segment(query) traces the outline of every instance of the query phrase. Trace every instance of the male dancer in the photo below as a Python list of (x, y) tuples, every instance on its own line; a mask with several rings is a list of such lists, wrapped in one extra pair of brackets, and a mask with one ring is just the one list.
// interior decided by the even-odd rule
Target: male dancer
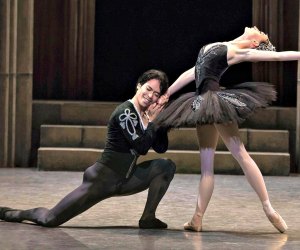
[(168, 139), (166, 130), (155, 128), (152, 121), (161, 110), (163, 108), (158, 103), (160, 96), (164, 94), (168, 87), (168, 78), (164, 72), (156, 70), (149, 70), (140, 76), (137, 85), (137, 90), (133, 98), (119, 105), (111, 115), (108, 126), (107, 142), (102, 156), (91, 166), (85, 170), (83, 177), (83, 181), (81, 185), (65, 197), (56, 205), (51, 209), (40, 207), (27, 210), (20, 210), (4, 207), (0, 207), (0, 219), (11, 222), (21, 222), (25, 220), (30, 221), (42, 226), (49, 227), (55, 227), (60, 225), (88, 209), (97, 203), (109, 197), (129, 195), (143, 191), (149, 188), (147, 200), (144, 211), (139, 221), (139, 228), (167, 228), (167, 224), (156, 218), (155, 212), (160, 201), (167, 190), (175, 172), (175, 165), (172, 161), (165, 159), (158, 159), (146, 161), (136, 165), (136, 161), (139, 155), (145, 155), (151, 147), (158, 153), (162, 153), (166, 151), (168, 146)]

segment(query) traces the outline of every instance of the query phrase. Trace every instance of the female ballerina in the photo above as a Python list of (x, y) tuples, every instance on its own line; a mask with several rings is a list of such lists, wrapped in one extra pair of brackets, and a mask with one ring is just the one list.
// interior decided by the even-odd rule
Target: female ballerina
[(271, 84), (266, 83), (248, 82), (232, 86), (224, 86), (226, 89), (220, 87), (220, 79), (224, 72), (232, 65), (247, 61), (251, 62), (264, 61), (284, 61), (300, 59), (300, 52), (289, 51), (285, 52), (276, 52), (274, 47), (270, 42), (267, 35), (260, 31), (255, 27), (250, 28), (246, 27), (243, 34), (232, 41), (212, 43), (202, 47), (197, 58), (195, 66), (181, 74), (177, 80), (169, 87), (165, 96), (166, 99), (193, 80), (196, 82), (196, 92), (184, 94), (169, 104), (157, 117), (156, 124), (169, 128), (188, 126), (196, 126), (198, 140), (201, 159), (201, 175), (195, 212), (191, 220), (183, 225), (185, 230), (202, 231), (202, 219), (212, 195), (214, 184), (214, 157), (219, 134), (229, 150), (241, 167), (248, 181), (257, 194), (262, 203), (263, 209), (267, 217), (277, 230), (282, 233), (286, 231), (288, 227), (283, 219), (272, 207), (262, 174), (256, 164), (246, 150), (239, 136), (238, 125), (258, 108), (266, 107), (271, 102), (276, 99), (276, 92)]

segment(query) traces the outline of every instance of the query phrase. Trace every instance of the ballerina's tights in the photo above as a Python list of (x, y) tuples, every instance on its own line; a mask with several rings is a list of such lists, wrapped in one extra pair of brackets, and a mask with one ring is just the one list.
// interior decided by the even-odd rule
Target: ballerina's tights
[(250, 185), (254, 189), (262, 203), (264, 209), (267, 214), (274, 212), (274, 210), (270, 204), (268, 194), (263, 177), (258, 167), (246, 150), (239, 136), (238, 126), (232, 122), (228, 124), (218, 124), (198, 126), (197, 129), (197, 133), (200, 150), (201, 176), (199, 187), (199, 193), (197, 201), (196, 211), (195, 213), (201, 216), (204, 214), (212, 195), (214, 187), (214, 157), (219, 135), (220, 135), (224, 143), (233, 156), (237, 161), (241, 167)]

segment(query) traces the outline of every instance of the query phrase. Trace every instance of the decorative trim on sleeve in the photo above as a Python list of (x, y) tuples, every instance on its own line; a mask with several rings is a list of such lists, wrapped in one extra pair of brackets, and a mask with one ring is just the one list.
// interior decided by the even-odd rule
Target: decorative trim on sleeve
[(130, 135), (133, 141), (139, 137), (136, 132), (136, 128), (135, 128), (138, 123), (137, 116), (135, 113), (131, 112), (129, 108), (126, 108), (124, 112), (120, 115), (119, 116), (120, 125), (122, 128), (127, 130), (127, 131)]

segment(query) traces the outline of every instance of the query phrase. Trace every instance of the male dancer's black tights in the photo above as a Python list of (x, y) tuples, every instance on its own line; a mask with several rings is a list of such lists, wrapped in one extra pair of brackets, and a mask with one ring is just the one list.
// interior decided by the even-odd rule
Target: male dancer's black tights
[(19, 222), (25, 220), (30, 221), (42, 226), (49, 227), (55, 227), (60, 225), (88, 209), (97, 203), (107, 198), (115, 196), (122, 196), (134, 194), (145, 190), (149, 188), (147, 200), (141, 219), (154, 219), (157, 206), (167, 190), (175, 172), (175, 165), (172, 161), (164, 159), (157, 159), (150, 161), (146, 161), (139, 164), (131, 178), (125, 179), (121, 177), (111, 169), (99, 163), (96, 163), (85, 170), (82, 184), (77, 188), (66, 196), (55, 206), (51, 209), (41, 207), (27, 210), (8, 210), (4, 214), (2, 219), (6, 221)]

